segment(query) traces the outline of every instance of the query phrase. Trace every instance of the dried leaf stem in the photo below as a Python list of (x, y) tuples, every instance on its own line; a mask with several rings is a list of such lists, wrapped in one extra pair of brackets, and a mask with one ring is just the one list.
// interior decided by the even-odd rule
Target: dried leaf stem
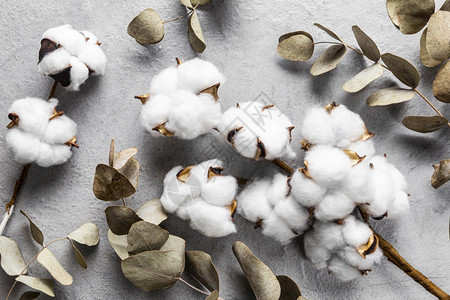
[(187, 17), (194, 12), (195, 12), (195, 11), (202, 1), (201, 1), (194, 7), (193, 7), (192, 11), (187, 12), (186, 14), (179, 17), (174, 18), (172, 19), (166, 20), (161, 23), (164, 23), (162, 24), (171, 22), (186, 18)]
[[(202, 294), (208, 296), (212, 294), (207, 292), (206, 292), (192, 285), (180, 277), (177, 277), (179, 278), (175, 278), (178, 280), (194, 290)], [(218, 300), (224, 300), (224, 299), (219, 297)]]

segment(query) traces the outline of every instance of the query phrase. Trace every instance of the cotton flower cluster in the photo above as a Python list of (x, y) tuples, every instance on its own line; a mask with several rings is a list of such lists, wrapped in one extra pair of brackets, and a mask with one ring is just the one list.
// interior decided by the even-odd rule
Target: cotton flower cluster
[(237, 196), (238, 206), (238, 212), (248, 220), (262, 226), (263, 233), (285, 244), (308, 228), (309, 213), (307, 209), (300, 204), (298, 202), (289, 191), (288, 180), (287, 176), (280, 174), (276, 174), (272, 180), (268, 179), (260, 179), (252, 182)]
[(351, 214), (339, 223), (333, 222), (315, 222), (313, 228), (304, 235), (304, 242), (305, 254), (310, 261), (314, 264), (317, 269), (322, 269), (327, 267), (329, 272), (342, 281), (349, 281), (357, 278), (372, 270), (372, 267), (381, 260), (382, 252), (378, 247), (377, 237), (372, 232), (368, 225), (356, 219)]
[(219, 132), (227, 139), (240, 154), (248, 158), (257, 159), (263, 158), (271, 160), (285, 156), (292, 158), (295, 154), (290, 146), (291, 138), (291, 132), (294, 127), (291, 121), (273, 105), (266, 105), (257, 101), (250, 102), (238, 103), (237, 106), (229, 109), (224, 113), (218, 127)]
[(155, 76), (151, 82), (149, 94), (142, 96), (137, 96), (142, 100), (143, 104), (142, 110), (140, 116), (140, 122), (148, 131), (157, 135), (174, 136), (184, 139), (193, 139), (207, 132), (216, 127), (221, 115), (221, 107), (218, 101), (217, 90), (220, 84), (224, 82), (224, 77), (212, 63), (197, 58), (181, 63), (180, 60), (177, 67), (171, 67), (164, 70)]
[(72, 156), (71, 146), (77, 146), (75, 137), (77, 128), (76, 123), (66, 116), (62, 115), (62, 112), (57, 112), (55, 108), (58, 102), (56, 98), (48, 101), (36, 98), (25, 98), (14, 101), (8, 112), (8, 116), (11, 121), (7, 127), (6, 140), (8, 146), (12, 149), (16, 161), (20, 163), (26, 164), (35, 162), (37, 164), (44, 167), (61, 164), (67, 161)]
[(95, 35), (88, 31), (79, 31), (75, 30), (69, 25), (64, 25), (46, 30), (42, 37), (39, 55), (38, 71), (43, 74), (51, 77), (69, 90), (75, 91), (79, 90), (79, 86), (85, 82), (90, 74), (97, 75), (103, 75), (105, 70), (106, 58)]
[(232, 217), (236, 207), (235, 195), (237, 190), (237, 182), (235, 178), (231, 176), (220, 175), (223, 169), (223, 163), (218, 160), (210, 160), (194, 166), (189, 166), (185, 168), (178, 166), (169, 171), (165, 177), (164, 182), (164, 190), (161, 198), (161, 202), (165, 210), (170, 213), (174, 213), (182, 219), (189, 220), (192, 228), (209, 237), (221, 237), (236, 232), (236, 228), (232, 221)]

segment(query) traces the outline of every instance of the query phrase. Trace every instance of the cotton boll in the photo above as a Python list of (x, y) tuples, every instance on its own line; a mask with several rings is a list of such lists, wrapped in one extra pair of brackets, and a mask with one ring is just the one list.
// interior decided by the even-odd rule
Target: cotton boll
[(70, 52), (63, 48), (59, 48), (54, 51), (44, 56), (42, 60), (38, 63), (38, 72), (45, 75), (56, 74), (62, 71), (70, 66), (70, 62), (71, 56)]
[(273, 177), (267, 196), (271, 205), (274, 206), (282, 199), (286, 198), (286, 197), (289, 193), (289, 187), (287, 183), (288, 178), (284, 175), (279, 173)]
[(398, 218), (403, 216), (408, 213), (410, 208), (410, 204), (407, 193), (403, 191), (398, 191), (395, 196), (395, 198), (388, 210), (388, 217), (391, 218)]
[(370, 229), (367, 224), (355, 219), (355, 217), (351, 215), (346, 218), (342, 227), (343, 236), (347, 244), (356, 248), (367, 243), (372, 235), (372, 231)]
[(178, 83), (178, 72), (176, 67), (171, 67), (165, 69), (158, 74), (153, 77), (151, 81), (150, 90), (150, 95), (169, 95), (177, 91)]
[(263, 220), (262, 224), (263, 230), (263, 234), (279, 241), (281, 244), (286, 245), (290, 242), (290, 240), (298, 236), (293, 231), (284, 220), (274, 213), (271, 213), (268, 217)]
[(346, 247), (341, 251), (340, 251), (339, 255), (345, 262), (359, 270), (371, 270), (375, 263), (379, 263), (383, 254), (381, 250), (377, 248), (375, 252), (369, 255), (364, 258), (359, 254), (355, 248), (351, 247)]
[(363, 160), (363, 161), (356, 165), (352, 167), (351, 173), (346, 181), (343, 186), (343, 190), (346, 195), (352, 199), (355, 203), (360, 204), (370, 203), (373, 199), (372, 178), (372, 171), (367, 161)]
[(388, 164), (388, 171), (392, 179), (394, 186), (394, 190), (397, 191), (404, 191), (407, 187), (407, 183), (405, 178), (401, 172), (393, 165), (389, 163)]
[(54, 42), (63, 46), (66, 50), (70, 52), (70, 54), (76, 56), (80, 50), (86, 42), (85, 37), (82, 33), (73, 29), (71, 25), (66, 24), (58, 27), (51, 28), (44, 32), (42, 36), (43, 39), (48, 39)]
[(368, 160), (375, 155), (375, 148), (374, 144), (372, 140), (367, 140), (365, 141), (359, 141), (352, 143), (350, 143), (348, 147), (345, 148), (345, 150), (351, 150), (355, 152), (361, 157), (366, 156), (364, 160)]
[(242, 110), (238, 108), (234, 107), (232, 107), (223, 113), (222, 117), (217, 127), (220, 133), (226, 138), (227, 138), (230, 131), (242, 126), (241, 122), (242, 118), (243, 117), (240, 116), (244, 114)]
[(202, 198), (207, 202), (219, 206), (225, 206), (231, 204), (236, 194), (238, 188), (236, 179), (231, 176), (213, 176), (206, 185), (202, 187)]
[(344, 237), (342, 233), (342, 226), (334, 222), (315, 222), (313, 231), (318, 244), (327, 249), (331, 251), (345, 246), (345, 242)]
[(192, 228), (198, 231), (204, 235), (210, 237), (222, 237), (232, 233), (236, 232), (236, 228), (232, 222), (229, 210), (223, 207), (212, 205), (201, 201), (196, 203), (188, 208), (188, 212), (190, 219), (190, 224)]
[(93, 71), (93, 75), (103, 75), (105, 71), (106, 61), (106, 57), (102, 49), (98, 45), (94, 44), (86, 44), (80, 51), (77, 56), (79, 60), (83, 62), (89, 69), (89, 70)]
[(336, 142), (338, 147), (340, 147), (340, 144), (344, 144), (355, 141), (359, 140), (365, 133), (365, 125), (360, 116), (357, 114), (349, 110), (343, 105), (339, 105), (331, 110), (330, 116), (333, 129), (336, 136)]
[(345, 282), (353, 280), (358, 278), (362, 276), (361, 272), (357, 269), (346, 263), (336, 255), (332, 255), (334, 256), (329, 260), (328, 265), (328, 271), (340, 280)]
[(238, 152), (243, 156), (249, 158), (254, 158), (257, 151), (257, 139), (256, 135), (246, 128), (243, 128), (237, 132), (234, 137), (233, 141), (233, 145), (237, 152)]
[(39, 150), (39, 154), (36, 160), (36, 164), (42, 167), (47, 167), (64, 163), (71, 157), (72, 153), (70, 147), (66, 145), (51, 145), (44, 143), (40, 143)]
[(89, 31), (84, 30), (79, 32), (85, 36), (86, 44), (88, 44), (97, 45), (98, 41), (97, 36), (93, 34), (93, 33)]
[(318, 220), (325, 221), (335, 220), (344, 218), (354, 210), (355, 204), (352, 199), (351, 199), (341, 192), (328, 192), (324, 197), (322, 201), (317, 205), (314, 212), (315, 216)]
[(47, 126), (49, 119), (53, 114), (57, 102), (48, 102), (38, 98), (28, 97), (14, 101), (8, 111), (8, 115), (12, 113), (19, 115), (19, 122), (18, 124), (20, 128), (27, 132), (39, 135), (43, 133)]
[(271, 185), (271, 181), (267, 179), (260, 179), (262, 180), (257, 180), (250, 183), (246, 187), (237, 197), (238, 204), (237, 211), (241, 215), (248, 220), (255, 223), (261, 220), (268, 218), (272, 211), (272, 207), (269, 202), (267, 198), (267, 194)]
[(281, 200), (274, 206), (274, 210), (277, 215), (292, 229), (298, 233), (302, 233), (308, 226), (309, 216), (309, 211), (302, 206), (291, 196)]
[(8, 146), (12, 151), (14, 155), (15, 160), (19, 163), (26, 164), (30, 163), (36, 160), (39, 155), (39, 151), (41, 142), (35, 137), (31, 134), (24, 132), (17, 128), (13, 128), (6, 131), (6, 142)]
[(327, 146), (318, 145), (315, 146), (307, 152), (305, 159), (308, 163), (308, 170), (313, 179), (321, 185), (330, 188), (336, 187), (344, 181), (351, 172), (352, 164), (348, 156), (340, 149)]
[(319, 144), (334, 145), (336, 139), (330, 115), (326, 111), (325, 109), (317, 107), (312, 109), (306, 116), (303, 122), (302, 130), (301, 132), (304, 139), (313, 144)]
[(77, 91), (79, 90), (79, 86), (85, 82), (88, 79), (89, 75), (89, 70), (84, 63), (80, 61), (77, 57), (71, 57), (70, 60), (71, 69), (70, 70), (70, 85), (66, 87), (68, 88), (66, 89), (73, 91)]
[(216, 66), (209, 62), (196, 58), (185, 62), (178, 66), (178, 84), (179, 88), (188, 90), (194, 93), (198, 93), (207, 88), (219, 83), (224, 83), (224, 77), (219, 71)]
[(390, 204), (395, 198), (395, 192), (393, 183), (388, 173), (379, 168), (374, 165), (372, 172), (372, 179), (371, 177), (372, 185), (373, 197), (369, 204), (371, 205), (365, 205), (364, 208), (369, 214), (375, 217), (379, 217), (385, 214)]
[(309, 178), (298, 170), (297, 170), (292, 177), (289, 183), (291, 187), (291, 192), (297, 201), (306, 207), (311, 207), (317, 205), (326, 193), (327, 189), (317, 184), (314, 180)]
[(139, 119), (143, 127), (156, 136), (162, 136), (157, 132), (152, 129), (154, 128), (166, 122), (167, 122), (170, 113), (171, 107), (171, 100), (169, 96), (163, 95), (157, 95), (152, 97), (142, 106), (142, 110)]
[(305, 255), (314, 265), (318, 269), (322, 269), (327, 266), (327, 262), (332, 255), (331, 251), (326, 248), (319, 245), (316, 239), (313, 231), (308, 231), (304, 236), (304, 242), (303, 240), (304, 245)]
[(274, 122), (269, 122), (272, 123), (268, 125), (263, 132), (260, 137), (261, 140), (264, 144), (266, 152), (266, 159), (270, 160), (281, 157), (286, 151), (288, 147), (291, 151), (288, 152), (292, 154), (289, 144), (289, 132), (286, 127), (279, 126)]
[(63, 115), (53, 119), (49, 121), (45, 131), (43, 135), (43, 139), (46, 143), (55, 144), (64, 144), (75, 136), (77, 131), (77, 124), (68, 117)]

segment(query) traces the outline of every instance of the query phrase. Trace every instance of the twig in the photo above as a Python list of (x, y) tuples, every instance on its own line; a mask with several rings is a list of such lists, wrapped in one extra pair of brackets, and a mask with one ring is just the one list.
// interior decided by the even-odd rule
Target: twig
[(167, 23), (179, 20), (184, 18), (188, 16), (194, 12), (195, 12), (195, 11), (202, 1), (199, 1), (196, 6), (191, 9), (193, 10), (188, 12), (184, 15), (173, 19), (163, 21), (162, 24)]
[(12, 206), (11, 206), (9, 211), (6, 211), (4, 215), (1, 223), (0, 224), (0, 236), (2, 235), (5, 228), (12, 214), (14, 209), (14, 205)]
[(279, 159), (275, 159), (271, 161), (279, 167), (284, 170), (290, 175), (294, 173), (294, 169), (288, 165), (283, 161)]
[[(177, 280), (178, 280), (186, 285), (191, 288), (200, 293), (204, 295), (208, 295), (207, 296), (211, 295), (211, 293), (206, 292), (192, 285), (180, 277), (178, 277)], [(219, 297), (218, 299), (221, 300), (225, 300)]]
[(50, 99), (54, 97), (55, 95), (58, 83), (56, 80), (55, 80), (53, 85), (51, 89), (51, 91), (48, 97), (48, 99)]

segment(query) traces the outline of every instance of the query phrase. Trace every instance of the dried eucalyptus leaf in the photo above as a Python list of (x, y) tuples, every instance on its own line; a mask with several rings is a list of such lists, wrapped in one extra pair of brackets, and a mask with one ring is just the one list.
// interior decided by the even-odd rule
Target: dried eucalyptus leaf
[(21, 210), (19, 211), (28, 219), (30, 226), (30, 231), (33, 238), (37, 243), (43, 246), (44, 241), (44, 237), (42, 232), (41, 231), (35, 224), (26, 214), (26, 213)]
[(131, 256), (122, 261), (121, 265), (123, 273), (128, 280), (136, 286), (146, 291), (150, 291), (169, 288), (173, 286), (183, 271), (183, 259), (176, 251), (172, 250), (166, 251), (157, 250), (155, 251), (148, 251)]
[(258, 259), (244, 243), (237, 241), (233, 246), (233, 251), (240, 265), (248, 280), (257, 300), (278, 300), (281, 294), (281, 287), (276, 276), (272, 272), (260, 259)]
[(189, 18), (188, 33), (189, 40), (192, 47), (197, 53), (202, 53), (206, 48), (206, 46), (203, 34), (197, 13), (196, 14), (195, 10)]
[(156, 198), (157, 199), (152, 199), (149, 201), (145, 203), (136, 211), (137, 215), (145, 221), (153, 224), (158, 225), (168, 217), (164, 210), (164, 209), (160, 201), (160, 199)]
[(348, 81), (343, 85), (343, 89), (349, 93), (353, 93), (357, 92), (361, 90), (373, 81), (380, 77), (383, 73), (383, 68), (380, 64), (376, 63), (371, 66), (363, 70), (356, 75)]
[(295, 61), (305, 61), (311, 58), (313, 54), (314, 50), (314, 44), (312, 36), (308, 33), (303, 31), (296, 31), (284, 35), (279, 38), (279, 44), (277, 48), (277, 51), (280, 56), (288, 60)]
[(433, 59), (442, 62), (450, 57), (450, 11), (438, 11), (431, 16), (429, 24), (427, 31), (426, 42), (426, 47), (428, 52)]
[(404, 102), (412, 99), (415, 95), (413, 90), (409, 89), (404, 89), (397, 87), (391, 87), (389, 88), (381, 89), (376, 91), (370, 95), (366, 101), (369, 106), (382, 106), (394, 104)]
[(117, 170), (117, 171), (123, 175), (128, 178), (128, 179), (135, 189), (137, 189), (137, 186), (139, 182), (139, 173), (140, 165), (136, 158), (132, 157), (125, 163), (125, 165), (121, 168)]
[(4, 236), (0, 236), (0, 257), (1, 261), (0, 262), (2, 269), (10, 276), (16, 276), (22, 273), (22, 271), (26, 269), (26, 264), (23, 258), (23, 256), (18, 245), (15, 241)]
[(160, 250), (173, 250), (177, 253), (182, 257), (183, 270), (184, 272), (185, 262), (185, 247), (186, 243), (185, 240), (177, 236), (171, 235), (169, 235), (169, 238), (166, 243), (162, 246)]
[(342, 45), (333, 45), (328, 48), (324, 51), (323, 51), (319, 57), (315, 62), (312, 67), (310, 72), (313, 76), (317, 76), (323, 74), (332, 70), (340, 63), (347, 52), (346, 46)]
[(139, 15), (134, 18), (128, 26), (127, 31), (129, 35), (136, 39), (137, 42), (143, 45), (154, 44), (158, 43), (163, 39), (164, 35), (164, 25), (162, 20), (156, 11), (152, 9), (148, 8), (141, 12)]
[(131, 158), (138, 153), (138, 149), (135, 147), (131, 148), (129, 148), (114, 154), (113, 164), (113, 168), (118, 169), (120, 169), (125, 166), (125, 165), (128, 161)]
[(42, 292), (49, 296), (54, 297), (55, 297), (54, 290), (54, 282), (52, 279), (48, 279), (21, 275), (17, 277), (16, 276), (15, 280), (24, 284), (34, 289)]
[(91, 223), (86, 223), (68, 235), (68, 238), (82, 244), (89, 246), (94, 246), (98, 244), (99, 240), (99, 232), (98, 228), (95, 224)]
[(438, 164), (434, 164), (433, 166), (435, 170), (432, 176), (431, 181), (432, 186), (436, 189), (438, 188), (450, 180), (450, 159), (447, 159), (442, 161)]
[(413, 34), (419, 32), (427, 23), (430, 17), (434, 13), (435, 7), (434, 0), (387, 0), (386, 5), (389, 16), (394, 24), (399, 28), (402, 33), (407, 34)]
[(122, 199), (130, 196), (134, 194), (136, 190), (134, 186), (126, 176), (120, 173), (115, 169), (107, 165), (101, 164), (97, 165), (93, 185), (93, 190), (94, 194), (98, 199), (106, 201), (114, 201)]
[(440, 61), (434, 60), (428, 52), (426, 45), (426, 37), (428, 29), (427, 27), (422, 33), (420, 41), (420, 57), (423, 64), (428, 67), (434, 67), (440, 64), (442, 62)]
[(52, 276), (56, 280), (63, 285), (70, 285), (73, 283), (73, 279), (71, 275), (67, 272), (59, 262), (52, 252), (45, 247), (37, 256), (37, 260)]
[(281, 295), (279, 299), (280, 300), (297, 300), (301, 295), (300, 289), (299, 288), (297, 284), (292, 279), (287, 276), (282, 275), (278, 275), (277, 278), (280, 284), (281, 288)]
[(165, 244), (169, 237), (169, 233), (165, 230), (158, 226), (154, 224), (143, 221), (139, 221), (132, 225), (127, 236), (128, 245), (127, 250), (130, 255), (141, 253), (147, 251), (154, 250), (158, 250)]
[(113, 167), (114, 165), (115, 148), (115, 143), (114, 139), (112, 139), (110, 144), (109, 159), (109, 166)]
[(210, 255), (202, 251), (186, 251), (186, 268), (192, 275), (195, 278), (204, 286), (210, 291), (212, 292), (216, 290), (218, 291), (220, 286), (219, 281), (219, 276), (216, 268), (213, 263)]
[(433, 93), (436, 98), (441, 101), (446, 103), (450, 103), (450, 63), (448, 60), (439, 70), (434, 81), (433, 82)]
[(442, 11), (450, 11), (450, 0), (446, 0), (443, 4), (440, 9)]
[(212, 1), (213, 0), (191, 0), (191, 2), (193, 6), (200, 5), (204, 5)]
[(437, 116), (409, 116), (404, 118), (402, 122), (404, 126), (411, 130), (418, 132), (423, 133), (433, 132), (438, 130), (445, 126), (449, 122), (445, 117)]
[(383, 61), (389, 69), (394, 75), (396, 77), (403, 83), (413, 88), (416, 88), (420, 81), (420, 76), (416, 68), (410, 63), (406, 60), (398, 56), (394, 55), (390, 53), (384, 53), (381, 57)]
[(70, 240), (72, 247), (76, 260), (83, 269), (85, 269), (87, 268), (87, 264), (85, 259), (82, 254), (72, 241)]
[(28, 291), (21, 295), (21, 296), (19, 300), (32, 300), (36, 299), (41, 295), (39, 294), (41, 293), (32, 291)]
[(129, 230), (134, 223), (143, 220), (128, 206), (123, 205), (119, 206), (110, 206), (106, 208), (105, 212), (108, 225), (111, 230), (114, 234), (120, 235), (124, 235), (128, 234)]
[(322, 25), (318, 23), (314, 23), (314, 25), (324, 31), (330, 36), (335, 39), (339, 41), (343, 44), (345, 45), (345, 43), (339, 36), (329, 29)]
[(110, 230), (108, 230), (108, 239), (112, 247), (121, 260), (123, 260), (130, 256), (127, 250), (128, 245), (127, 236), (128, 235), (116, 235)]
[(206, 299), (207, 300), (218, 300), (219, 298), (219, 291), (215, 290), (217, 291), (213, 291)]
[(190, 0), (180, 0), (180, 3), (190, 9), (194, 9), (193, 8), (192, 4)]
[(373, 40), (367, 35), (357, 26), (355, 25), (356, 26), (352, 26), (352, 29), (358, 44), (362, 51), (365, 56), (372, 60), (376, 62), (380, 59), (380, 52), (377, 46)]

